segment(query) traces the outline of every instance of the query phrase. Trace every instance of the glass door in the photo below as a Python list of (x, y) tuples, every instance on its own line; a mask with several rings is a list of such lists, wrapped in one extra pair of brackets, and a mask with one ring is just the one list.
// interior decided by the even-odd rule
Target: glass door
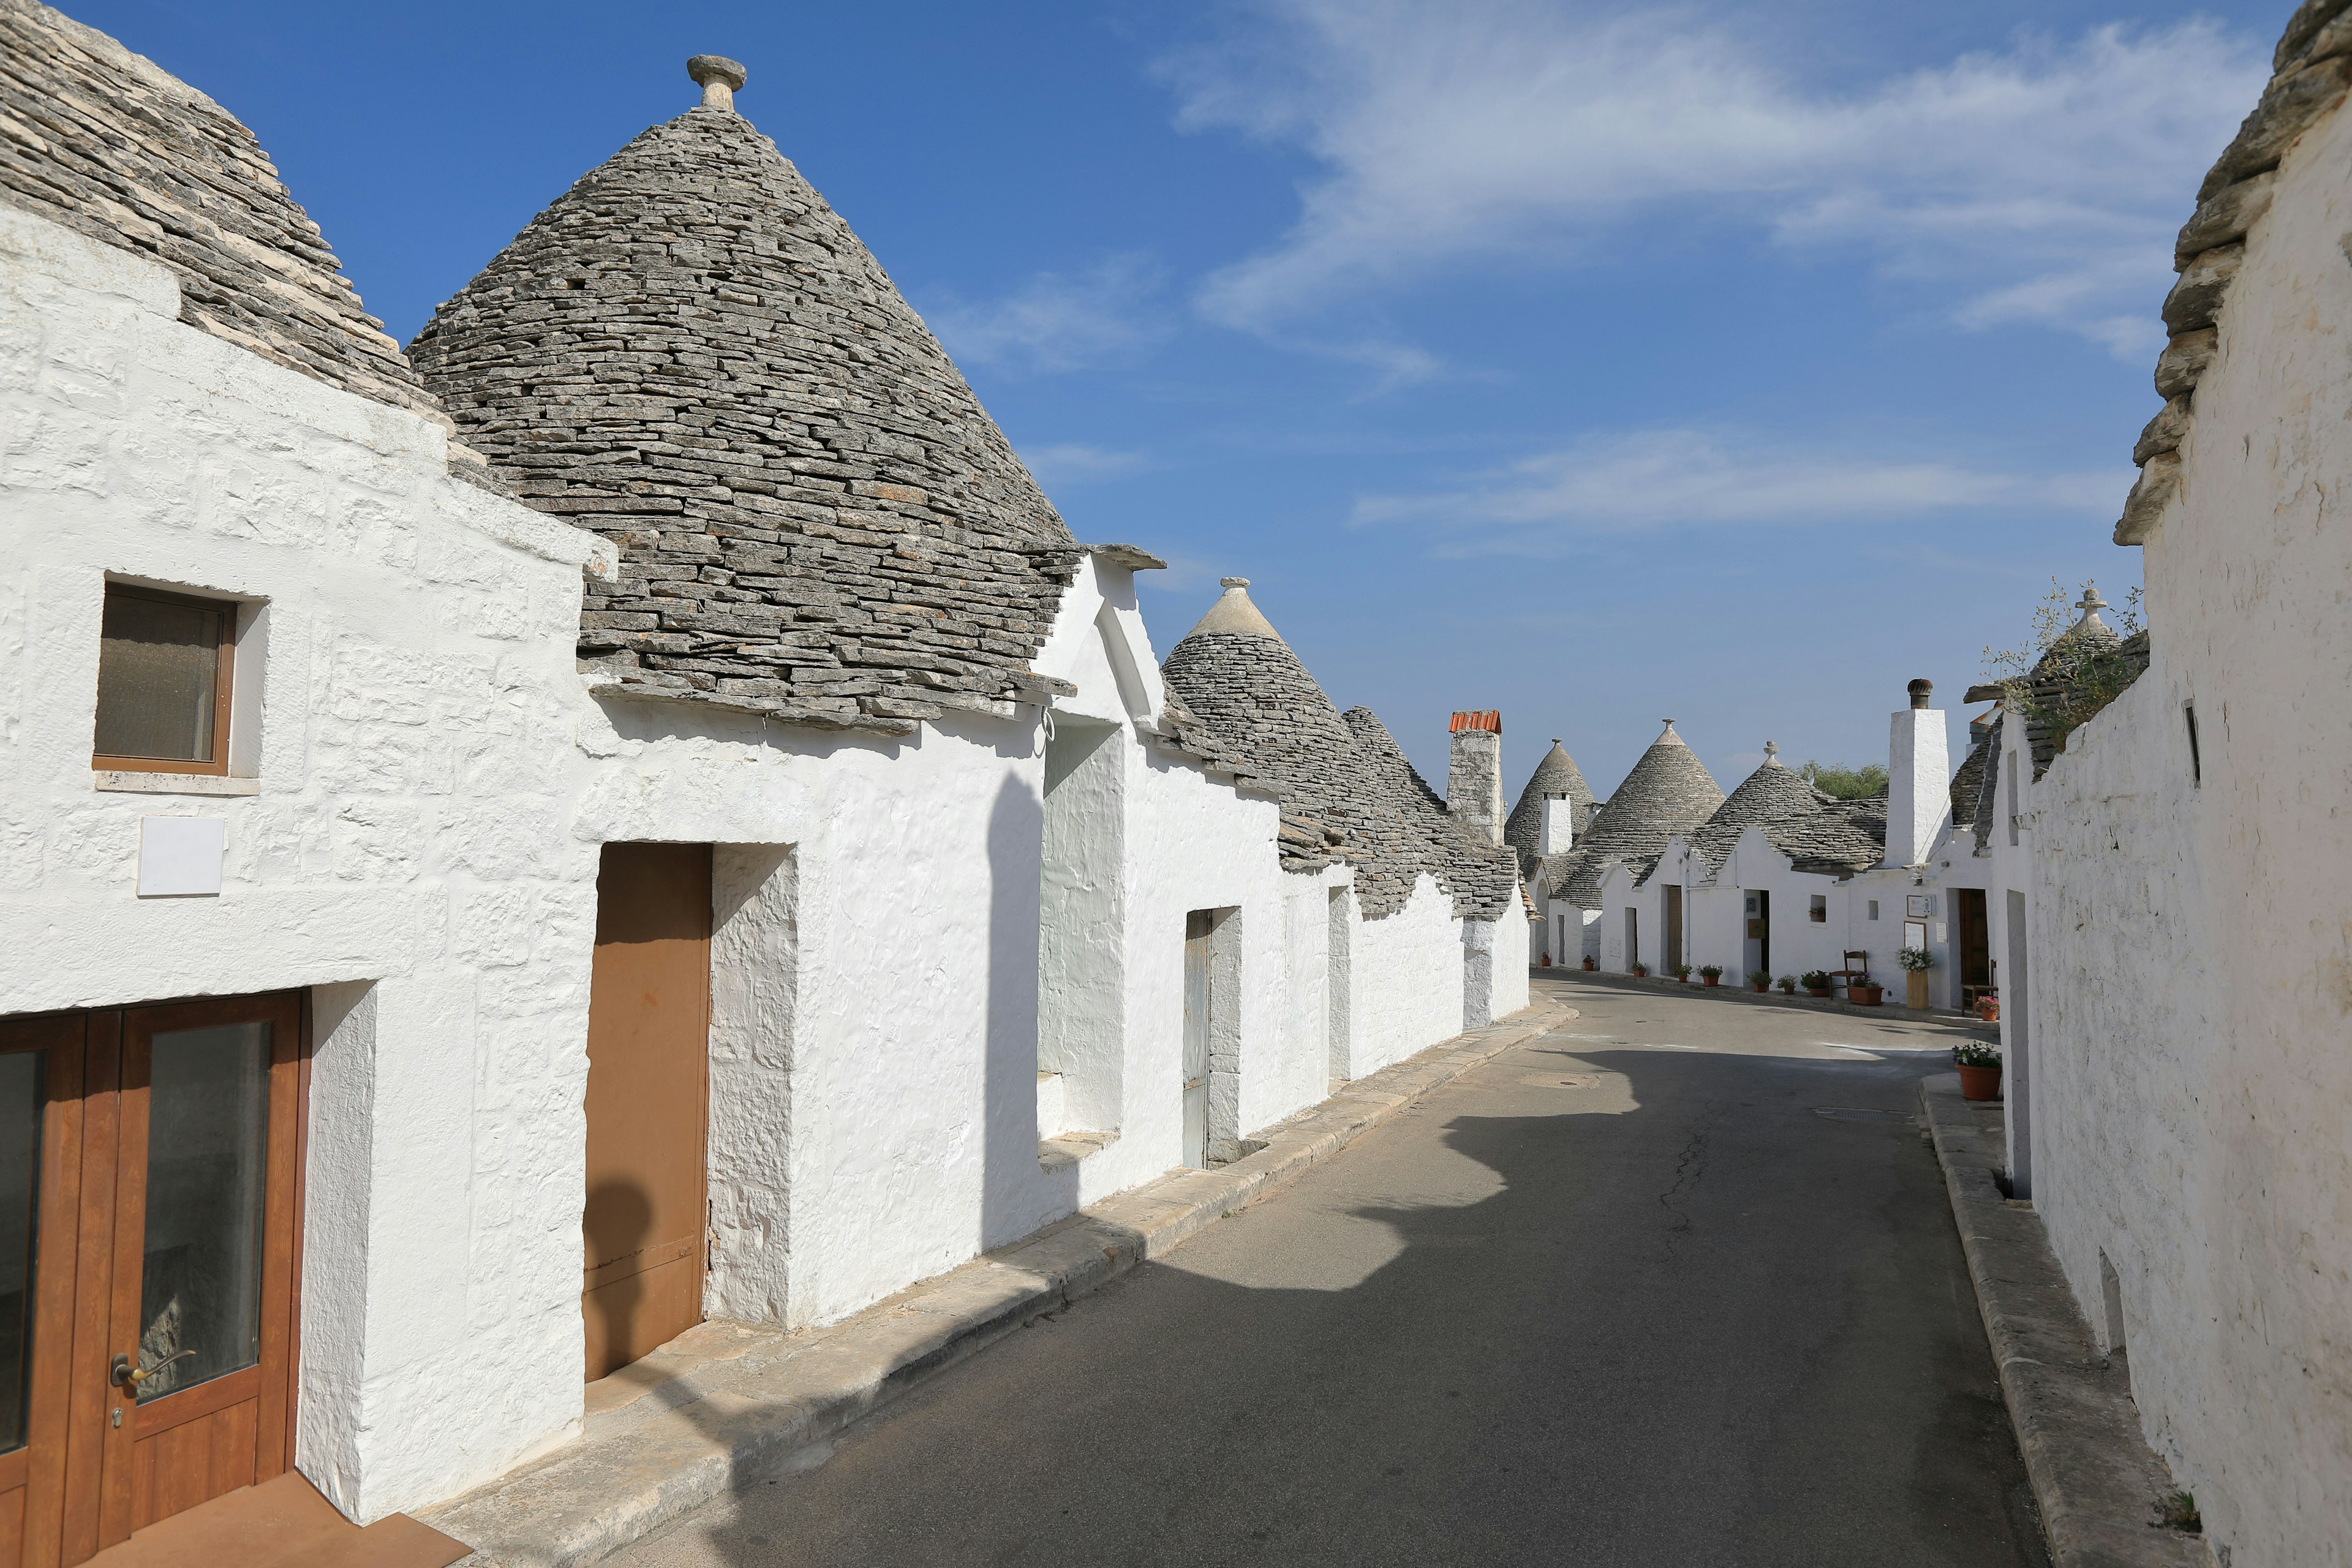
[(302, 1018), (299, 995), (282, 994), (0, 1022), (0, 1563), (68, 1568), (148, 1525), (286, 1468), (293, 1358)]

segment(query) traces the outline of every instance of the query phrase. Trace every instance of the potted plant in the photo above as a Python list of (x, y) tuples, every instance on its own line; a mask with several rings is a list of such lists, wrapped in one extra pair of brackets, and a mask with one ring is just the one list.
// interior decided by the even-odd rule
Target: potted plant
[(1954, 1057), (1961, 1079), (1964, 1098), (1976, 1102), (2000, 1100), (2002, 1070), (2001, 1054), (1997, 1047), (1987, 1042), (1969, 1041), (1955, 1047)]
[(1647, 966), (1640, 961), (1636, 961), (1629, 966), (1628, 973), (1636, 977), (1646, 977), (1648, 973)]
[(1997, 993), (1988, 993), (1979, 996), (1976, 1005), (1976, 1014), (1979, 1020), (1988, 1023), (1997, 1023), (2000, 1019), (2000, 1000)]
[(1589, 972), (1597, 970), (1597, 961), (1592, 955), (1586, 955), (1582, 958), (1581, 964), (1582, 969)]
[(1797, 977), (1792, 975), (1783, 975), (1779, 977), (1777, 984), (1783, 994), (1789, 995), (1794, 995), (1798, 984)]
[(1800, 977), (1800, 983), (1811, 996), (1825, 998), (1832, 994), (1832, 979), (1827, 972), (1815, 970), (1807, 972)]
[(1699, 971), (1704, 985), (1712, 987), (1717, 984), (1723, 973), (1721, 965), (1710, 964), (1700, 966)]
[(1937, 961), (1933, 951), (1923, 947), (1906, 947), (1898, 950), (1897, 958), (1899, 965), (1906, 973), (1906, 1006), (1923, 1011), (1928, 1005), (1927, 972), (1935, 967)]
[(1768, 992), (1772, 982), (1772, 977), (1768, 970), (1759, 969), (1748, 973), (1747, 978), (1753, 991), (1759, 994)]
[(1692, 972), (1692, 966), (1685, 963), (1679, 963), (1670, 966), (1670, 971), (1677, 980), (1686, 983)]
[(1883, 1004), (1883, 987), (1874, 983), (1864, 980), (1848, 983), (1848, 1002), (1860, 1005), (1875, 1006)]

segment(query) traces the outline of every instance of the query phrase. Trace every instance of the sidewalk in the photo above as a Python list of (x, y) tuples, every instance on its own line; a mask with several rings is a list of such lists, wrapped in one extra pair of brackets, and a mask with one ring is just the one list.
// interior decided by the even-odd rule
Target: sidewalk
[(1914, 1023), (1950, 1026), (1956, 1041), (1963, 1037), (1998, 1038), (1998, 1025), (1980, 1022), (1971, 1014), (1948, 1009), (1915, 1010), (1895, 1002), (1874, 1006), (1860, 1005), (1841, 1000), (1780, 993), (1777, 990), (1756, 994), (1744, 983), (1734, 984), (1728, 979), (1711, 988), (1696, 977), (1685, 983), (1671, 976), (1639, 976), (1606, 970), (1587, 971), (1572, 966), (1537, 969), (1533, 973), (1544, 978), (1618, 990), (1664, 991), (1678, 995), (1755, 1005), (1849, 1014), (1889, 1024)]
[(1224, 1167), (1171, 1173), (824, 1328), (790, 1332), (716, 1321), (698, 1326), (655, 1354), (590, 1387), (584, 1434), (578, 1441), (419, 1517), (475, 1549), (459, 1568), (569, 1568), (602, 1558), (720, 1494), (823, 1456), (826, 1439), (886, 1403), (1041, 1315), (1052, 1312), (1292, 1179), (1412, 1104), (1422, 1094), (1577, 1014), (1553, 988), (1538, 983), (1531, 1007), (1482, 1029), (1456, 1037), (1365, 1079), (1265, 1132), (1265, 1147)]
[(2214, 1557), (2200, 1538), (2154, 1526), (2158, 1500), (2175, 1489), (2168, 1469), (2144, 1441), (2126, 1369), (2099, 1352), (2030, 1203), (2004, 1198), (1993, 1174), (2004, 1161), (2002, 1109), (1963, 1100), (1957, 1073), (1921, 1079), (1921, 1098), (2020, 1447), (2027, 1466), (2056, 1568), (2212, 1568)]

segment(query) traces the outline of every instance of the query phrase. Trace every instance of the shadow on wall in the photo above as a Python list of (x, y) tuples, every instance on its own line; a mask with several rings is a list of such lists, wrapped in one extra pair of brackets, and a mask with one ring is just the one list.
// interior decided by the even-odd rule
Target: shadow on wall
[[(692, 1532), (709, 1560), (745, 1568), (984, 1562), (1436, 1562), (2040, 1563), (2037, 1531), (1936, 1163), (1909, 1124), (1925, 1064), (1582, 1048), (1556, 1037), (1483, 1071), (1529, 1115), (1455, 1115), (1428, 1154), (1365, 1152), (1342, 1184), (1310, 1179), (1278, 1208), (1256, 1209), (906, 1396), (889, 1427), (812, 1472), (762, 1479), (740, 1510)], [(1042, 1400), (1076, 1399), (1055, 1419), (1034, 1419)]]
[(1074, 1165), (1045, 1173), (1039, 1165), (1037, 1114), (1040, 868), (1044, 840), (1044, 807), (1032, 787), (1018, 777), (1005, 777), (999, 785), (987, 835), (989, 874), (988, 968), (982, 1106), (977, 1108), (982, 1144), (980, 1250), (1013, 1242), (1075, 1206), (1078, 1174)]
[[(584, 1290), (581, 1300), (589, 1381), (646, 1353), (637, 1348), (637, 1320), (644, 1292), (643, 1276), (634, 1272)], [(587, 1194), (583, 1217), (586, 1251), (592, 1268), (634, 1258), (644, 1249), (652, 1226), (653, 1212), (648, 1194), (634, 1178), (602, 1181)]]

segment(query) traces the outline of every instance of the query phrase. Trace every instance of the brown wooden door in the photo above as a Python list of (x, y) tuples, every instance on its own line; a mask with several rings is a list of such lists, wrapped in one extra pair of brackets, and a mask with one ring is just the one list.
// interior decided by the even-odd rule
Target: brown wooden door
[(605, 845), (601, 864), (589, 1029), (583, 1312), (589, 1381), (642, 1357), (701, 1320), (707, 1218), (705, 1170), (712, 859), (709, 845), (628, 843)]
[[(293, 1382), (304, 1021), (299, 994), (278, 994), (0, 1021), (0, 1405), (13, 1399), (16, 1415), (1, 1415), (0, 1495), (0, 1565), (63, 1568), (181, 1510), (287, 1469)], [(26, 1092), (37, 1080), (40, 1107), (28, 1121)]]
[[(1990, 988), (1991, 978), (1985, 890), (1973, 889), (1954, 889), (1955, 907), (1954, 913), (1958, 930), (1959, 955), (1959, 983), (1962, 987)], [(1962, 995), (1952, 998), (1956, 1005), (1966, 1005)]]

